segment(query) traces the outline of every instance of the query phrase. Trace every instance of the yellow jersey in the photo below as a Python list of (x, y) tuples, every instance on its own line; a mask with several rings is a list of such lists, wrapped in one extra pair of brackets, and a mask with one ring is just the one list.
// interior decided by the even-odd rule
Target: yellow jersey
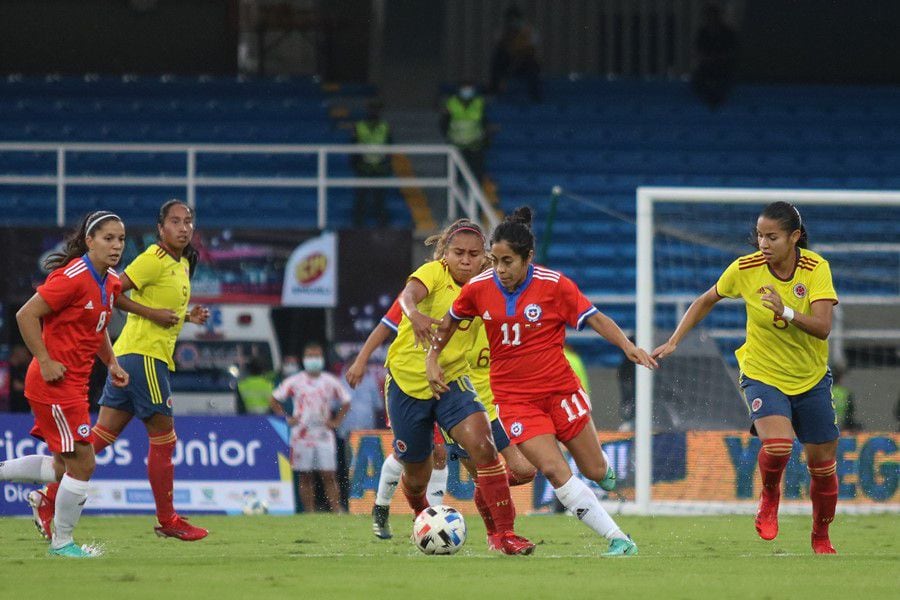
[(131, 299), (147, 307), (174, 310), (179, 318), (179, 323), (167, 329), (146, 318), (133, 314), (128, 314), (126, 324), (113, 347), (115, 355), (139, 354), (155, 358), (167, 363), (169, 370), (174, 371), (175, 365), (173, 357), (176, 339), (183, 325), (190, 296), (189, 262), (186, 258), (177, 259), (157, 244), (152, 244), (125, 269), (125, 273), (135, 286), (131, 293)]
[(820, 381), (827, 371), (828, 355), (828, 342), (801, 331), (762, 305), (761, 298), (766, 292), (762, 286), (772, 285), (779, 294), (785, 306), (793, 309), (796, 313), (811, 314), (811, 303), (818, 301), (829, 301), (837, 305), (838, 300), (828, 262), (814, 252), (798, 248), (797, 266), (789, 280), (782, 280), (773, 273), (760, 252), (744, 256), (736, 260), (723, 272), (716, 285), (716, 291), (721, 297), (743, 298), (747, 315), (746, 342), (735, 352), (742, 374), (777, 388), (787, 395), (795, 395), (808, 391)]
[[(485, 407), (490, 421), (496, 420), (497, 416), (493, 393), (490, 384), (490, 350), (486, 330), (483, 326), (478, 326), (473, 345), (465, 356), (470, 366), (469, 377), (476, 391), (479, 400)], [(474, 321), (481, 321), (479, 317)]]
[[(433, 397), (425, 375), (425, 359), (427, 348), (415, 347), (415, 339), (409, 319), (402, 318), (395, 338), (389, 347), (385, 364), (392, 379), (404, 393), (412, 397), (427, 400)], [(424, 314), (439, 320), (443, 318), (460, 292), (461, 287), (453, 279), (445, 263), (438, 260), (423, 264), (407, 280), (417, 279), (427, 288), (428, 294), (416, 307)], [(470, 368), (465, 356), (473, 345), (474, 337), (483, 326), (480, 320), (464, 321), (440, 354), (439, 363), (444, 371), (445, 381), (450, 382), (466, 374)]]

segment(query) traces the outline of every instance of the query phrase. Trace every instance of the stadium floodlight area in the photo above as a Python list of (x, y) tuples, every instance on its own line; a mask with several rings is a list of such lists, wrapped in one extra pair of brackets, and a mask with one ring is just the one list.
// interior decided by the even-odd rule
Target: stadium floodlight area
[[(830, 263), (839, 299), (830, 343), (832, 366), (853, 359), (854, 368), (865, 368), (888, 383), (884, 392), (896, 397), (900, 371), (895, 349), (900, 348), (900, 192), (860, 191), (640, 187), (637, 191), (637, 223), (636, 333), (638, 346), (651, 350), (668, 338), (692, 300), (715, 284), (720, 274), (736, 257), (754, 252), (749, 242), (758, 216), (765, 204), (780, 200), (797, 205), (809, 233), (811, 250), (821, 253)], [(656, 372), (637, 368), (634, 446), (634, 501), (621, 508), (643, 514), (744, 513), (756, 511), (756, 447), (746, 435), (748, 420), (737, 385), (738, 369), (732, 352), (744, 341), (746, 312), (742, 301), (722, 300)], [(805, 465), (795, 451), (785, 477), (784, 512), (808, 512)], [(850, 484), (866, 477), (896, 479), (896, 449), (874, 457), (872, 472), (851, 474)], [(839, 512), (900, 512), (900, 504), (861, 497), (862, 491), (853, 502), (839, 502)], [(707, 460), (704, 471), (719, 475), (697, 480), (688, 473), (679, 480), (664, 477), (667, 470), (686, 471), (684, 465), (667, 465), (668, 454), (682, 457), (688, 471)], [(672, 451), (672, 433), (687, 437), (686, 451)], [(885, 423), (882, 431), (893, 431), (894, 423)], [(736, 435), (722, 437), (721, 430), (733, 430)], [(735, 481), (737, 471), (743, 472), (744, 482)], [(896, 444), (896, 436), (886, 442)]]

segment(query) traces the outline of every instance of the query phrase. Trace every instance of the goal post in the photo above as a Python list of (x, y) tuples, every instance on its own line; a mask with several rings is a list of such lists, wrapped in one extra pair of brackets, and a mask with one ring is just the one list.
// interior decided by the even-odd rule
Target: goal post
[[(639, 187), (636, 193), (636, 343), (649, 352), (667, 338), (692, 299), (707, 290), (733, 259), (753, 251), (747, 242), (757, 216), (765, 205), (778, 200), (796, 204), (809, 230), (812, 251), (820, 251), (831, 265), (842, 310), (852, 313), (835, 326), (830, 342), (844, 361), (841, 347), (855, 343), (857, 361), (876, 374), (866, 380), (893, 382), (894, 401), (900, 388), (900, 359), (872, 365), (872, 356), (889, 356), (893, 347), (900, 357), (900, 319), (890, 315), (900, 315), (900, 192), (790, 189), (694, 188)], [(722, 301), (657, 372), (638, 367), (636, 374), (634, 441), (634, 510), (638, 513), (752, 512), (756, 504), (755, 461), (746, 432), (749, 421), (740, 405), (733, 349), (744, 337), (743, 302)], [(896, 494), (897, 436), (893, 422), (883, 422), (883, 443), (862, 433), (839, 448), (854, 446), (846, 455), (871, 461), (847, 478), (846, 486), (859, 486), (852, 501), (839, 501), (839, 511), (900, 511), (900, 494)], [(654, 473), (665, 471), (663, 457), (654, 456), (654, 441), (662, 432), (678, 430), (687, 437), (684, 484), (655, 481)], [(714, 478), (710, 485), (691, 493), (687, 483), (699, 451), (690, 449), (693, 442), (721, 452), (702, 467)], [(713, 432), (691, 429), (691, 423), (720, 419), (734, 435), (717, 446)], [(717, 472), (740, 490), (736, 497), (722, 498), (713, 493)], [(785, 512), (808, 512), (808, 501), (787, 502)], [(785, 483), (801, 491), (805, 474), (796, 463), (794, 480)], [(682, 414), (693, 400), (705, 414), (686, 417)], [(740, 462), (743, 480), (739, 481), (724, 473)], [(882, 397), (887, 391), (872, 384), (871, 395)], [(664, 403), (668, 412), (662, 424), (658, 413)], [(893, 477), (893, 490), (877, 487)], [(882, 448), (879, 455), (870, 445)]]

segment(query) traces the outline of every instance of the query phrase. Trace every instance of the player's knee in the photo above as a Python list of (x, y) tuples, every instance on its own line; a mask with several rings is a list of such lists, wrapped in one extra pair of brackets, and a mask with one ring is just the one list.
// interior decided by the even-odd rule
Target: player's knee
[(557, 488), (565, 484), (571, 476), (571, 471), (565, 463), (555, 463), (555, 462), (541, 467), (541, 471), (554, 488)]
[(433, 469), (442, 469), (446, 467), (447, 461), (447, 454), (446, 447), (442, 445), (435, 445), (432, 457), (433, 461)]
[(486, 463), (491, 462), (497, 459), (498, 455), (495, 445), (490, 437), (486, 437), (479, 440), (475, 443), (465, 447), (466, 451), (470, 454), (475, 463), (480, 465)]
[(532, 467), (527, 468), (518, 467), (520, 468), (510, 469), (508, 474), (509, 476), (509, 485), (512, 486), (522, 485), (532, 482), (536, 474), (536, 470)]

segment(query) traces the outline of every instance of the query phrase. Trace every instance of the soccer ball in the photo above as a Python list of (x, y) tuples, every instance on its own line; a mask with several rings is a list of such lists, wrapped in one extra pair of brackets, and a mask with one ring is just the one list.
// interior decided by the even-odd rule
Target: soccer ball
[(262, 515), (268, 513), (268, 506), (266, 502), (258, 498), (255, 493), (245, 493), (244, 503), (242, 509), (243, 515)]
[(425, 554), (430, 555), (452, 555), (459, 551), (466, 539), (466, 526), (462, 515), (456, 509), (442, 505), (428, 507), (418, 515), (414, 522), (413, 533), (413, 540), (417, 548)]

